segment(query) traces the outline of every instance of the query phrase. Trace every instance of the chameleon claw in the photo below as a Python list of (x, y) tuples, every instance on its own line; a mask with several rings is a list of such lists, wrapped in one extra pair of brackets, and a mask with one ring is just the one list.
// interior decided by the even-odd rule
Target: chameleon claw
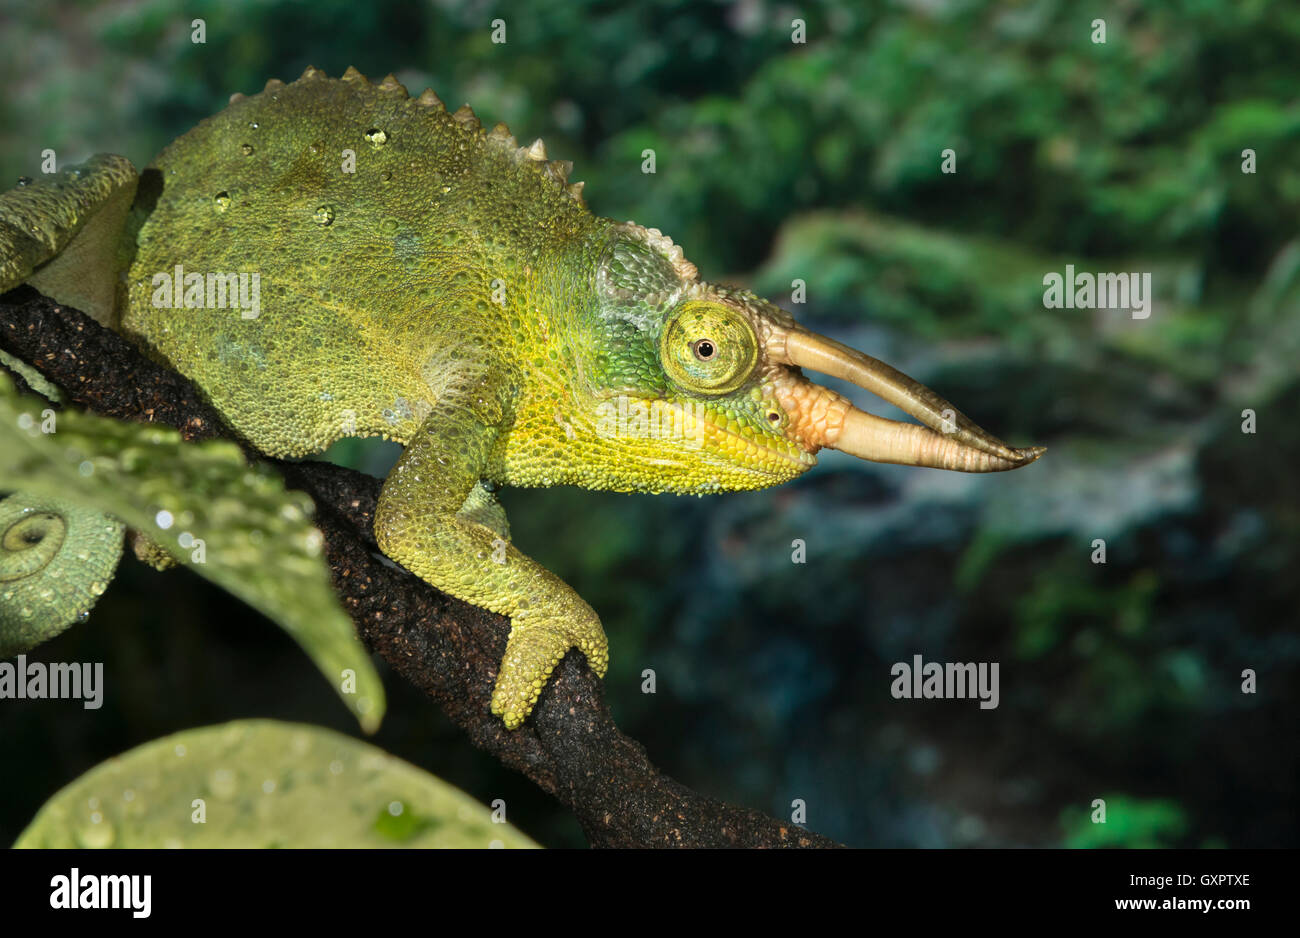
[(495, 684), (491, 702), (491, 712), (502, 719), (508, 730), (517, 729), (532, 711), (552, 672), (570, 648), (577, 648), (584, 653), (593, 671), (603, 679), (608, 669), (607, 640), (597, 618), (591, 613), (589, 620), (575, 623), (569, 621), (547, 622), (516, 620), (513, 624)]

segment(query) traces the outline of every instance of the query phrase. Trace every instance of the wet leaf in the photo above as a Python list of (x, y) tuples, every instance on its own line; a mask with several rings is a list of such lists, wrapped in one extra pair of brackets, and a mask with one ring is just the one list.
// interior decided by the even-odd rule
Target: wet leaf
[(245, 848), (486, 848), (491, 847), (530, 848), (538, 845), (509, 824), (492, 822), (491, 811), (463, 792), (432, 775), (369, 744), (320, 727), (263, 720), (248, 720), (180, 732), (145, 744), (97, 766), (50, 798), (14, 845), (20, 848), (156, 848), (160, 847)]
[(8, 377), (0, 374), (0, 490), (60, 498), (111, 515), (144, 534), (172, 558), (232, 593), (279, 624), (303, 647), (368, 732), (377, 728), (385, 707), (383, 685), (332, 589), (320, 532), (310, 523), (314, 505), (304, 493), (286, 490), (282, 478), (265, 465), (248, 465), (238, 447), (226, 440), (187, 444), (173, 429), (123, 422), (70, 410), (43, 416), (41, 399), (18, 395)]

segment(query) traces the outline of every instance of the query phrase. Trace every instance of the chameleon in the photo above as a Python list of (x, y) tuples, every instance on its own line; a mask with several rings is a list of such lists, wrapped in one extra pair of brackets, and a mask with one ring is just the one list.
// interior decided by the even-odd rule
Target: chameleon
[[(232, 96), (228, 106), (171, 143), (140, 173), (123, 157), (105, 154), (0, 195), (0, 291), (24, 282), (116, 329), (150, 356), (190, 378), (238, 436), (269, 457), (304, 457), (347, 437), (383, 436), (404, 448), (384, 481), (373, 524), (376, 543), (387, 557), (439, 590), (509, 618), (511, 627), (488, 706), (511, 730), (524, 723), (556, 665), (574, 647), (603, 679), (609, 648), (597, 613), (572, 588), (513, 545), (498, 488), (567, 485), (622, 492), (702, 494), (777, 486), (809, 470), (823, 447), (879, 462), (970, 472), (1010, 471), (1039, 459), (1045, 447), (1013, 447), (984, 430), (935, 392), (881, 361), (799, 325), (787, 311), (745, 289), (703, 281), (680, 247), (657, 229), (593, 215), (567, 161), (550, 160), (541, 139), (522, 147), (502, 123), (486, 129), (468, 105), (451, 112), (430, 89), (413, 98), (392, 75), (374, 83), (352, 67), (336, 80), (311, 67), (292, 83), (272, 79), (259, 94)], [(804, 369), (843, 379), (895, 405), (919, 423), (879, 418), (805, 376)], [(255, 274), (256, 304), (232, 303)]]

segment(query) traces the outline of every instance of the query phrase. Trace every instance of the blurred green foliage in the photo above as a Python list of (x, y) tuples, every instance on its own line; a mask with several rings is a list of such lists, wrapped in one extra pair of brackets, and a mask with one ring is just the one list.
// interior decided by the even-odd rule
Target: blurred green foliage
[(1156, 848), (1176, 846), (1189, 827), (1183, 811), (1177, 804), (1167, 800), (1146, 800), (1116, 795), (1108, 795), (1103, 798), (1105, 802), (1105, 819), (1095, 821), (1089, 811), (1077, 807), (1062, 812), (1061, 823), (1065, 833), (1063, 846), (1074, 848)]

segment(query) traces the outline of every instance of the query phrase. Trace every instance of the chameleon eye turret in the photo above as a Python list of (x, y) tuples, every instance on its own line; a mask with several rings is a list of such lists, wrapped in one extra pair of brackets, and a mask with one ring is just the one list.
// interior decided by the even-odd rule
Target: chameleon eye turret
[(757, 336), (748, 318), (740, 312), (722, 304), (696, 301), (685, 303), (666, 320), (660, 345), (660, 357), (667, 375), (685, 389), (704, 394), (723, 394), (737, 389), (751, 377), (757, 364), (759, 351)]

